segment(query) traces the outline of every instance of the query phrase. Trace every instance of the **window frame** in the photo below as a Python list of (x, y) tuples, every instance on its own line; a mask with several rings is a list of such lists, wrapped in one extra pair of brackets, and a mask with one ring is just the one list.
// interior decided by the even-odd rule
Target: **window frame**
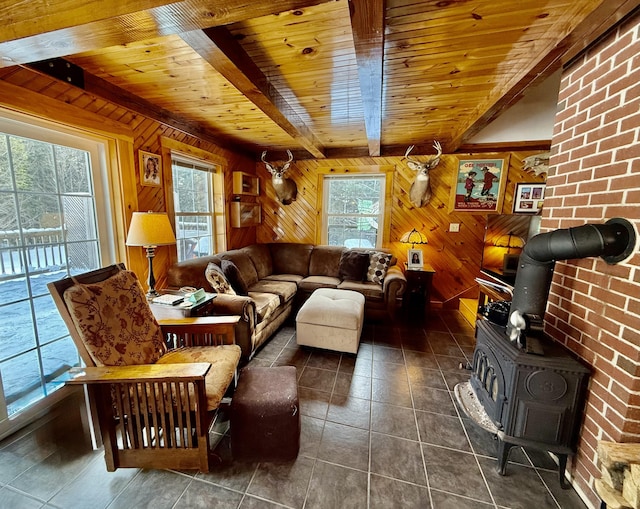
[(327, 220), (326, 208), (324, 206), (326, 198), (325, 185), (325, 177), (333, 177), (348, 176), (353, 177), (366, 176), (384, 177), (382, 209), (379, 215), (382, 219), (379, 224), (376, 248), (380, 248), (388, 245), (390, 237), (391, 215), (391, 209), (390, 205), (393, 194), (393, 190), (395, 170), (395, 166), (391, 165), (362, 165), (364, 166), (326, 167), (322, 167), (318, 168), (317, 186), (318, 188), (317, 203), (318, 210), (322, 210), (321, 220), (316, 222), (316, 243), (325, 245), (328, 241)]
[[(123, 193), (120, 171), (113, 171), (112, 165), (120, 162), (118, 154), (130, 145), (122, 133), (100, 132), (68, 124), (62, 124), (31, 114), (0, 108), (0, 130), (12, 136), (22, 137), (54, 145), (62, 145), (88, 152), (91, 169), (92, 198), (96, 217), (96, 233), (98, 248), (99, 265), (107, 265), (113, 263), (124, 254), (124, 244), (117, 241), (116, 232), (122, 228), (122, 213), (116, 208)], [(78, 389), (61, 384), (59, 389), (45, 388), (43, 396), (9, 417), (6, 412), (6, 403), (2, 392), (0, 392), (1, 405), (0, 416), (0, 439), (16, 431), (73, 393), (77, 393)], [(65, 327), (60, 333), (60, 337), (42, 341), (37, 337), (35, 348), (40, 350), (69, 336), (68, 331)], [(30, 291), (27, 297), (32, 307), (31, 319), (35, 320), (33, 305), (33, 298), (50, 298), (47, 293), (32, 294)], [(25, 277), (30, 275), (27, 269)]]
[[(175, 232), (177, 232), (175, 220), (176, 216), (174, 198), (174, 188), (172, 164), (173, 159), (185, 160), (193, 164), (213, 167), (212, 180), (213, 188), (211, 192), (213, 202), (212, 229), (215, 233), (214, 244), (214, 253), (226, 251), (229, 235), (229, 228), (227, 222), (226, 188), (227, 162), (223, 157), (167, 137), (161, 137), (161, 149), (163, 160), (168, 162), (164, 165), (166, 190), (166, 210)], [(178, 251), (177, 247), (172, 253), (170, 263), (175, 263), (178, 259)]]

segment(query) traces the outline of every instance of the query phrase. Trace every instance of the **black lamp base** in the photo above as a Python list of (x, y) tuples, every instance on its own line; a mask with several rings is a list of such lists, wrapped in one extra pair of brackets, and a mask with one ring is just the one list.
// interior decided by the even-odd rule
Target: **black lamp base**
[(155, 279), (153, 271), (153, 260), (155, 253), (155, 246), (148, 246), (146, 247), (148, 262), (148, 290), (146, 294), (147, 299), (150, 300), (160, 295), (155, 289)]

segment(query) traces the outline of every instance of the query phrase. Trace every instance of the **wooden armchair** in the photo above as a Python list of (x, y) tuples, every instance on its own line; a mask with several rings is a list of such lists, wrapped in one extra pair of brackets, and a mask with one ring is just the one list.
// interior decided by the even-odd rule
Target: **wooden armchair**
[(235, 380), (241, 352), (240, 347), (234, 344), (234, 329), (239, 317), (204, 317), (157, 321), (152, 314), (143, 290), (135, 275), (120, 265), (114, 265), (81, 275), (50, 283), (48, 288), (86, 367), (78, 372), (69, 383), (87, 385), (92, 412), (96, 414), (104, 447), (107, 470), (112, 471), (120, 467), (163, 468), (209, 470), (210, 450), (209, 432), (225, 394)]

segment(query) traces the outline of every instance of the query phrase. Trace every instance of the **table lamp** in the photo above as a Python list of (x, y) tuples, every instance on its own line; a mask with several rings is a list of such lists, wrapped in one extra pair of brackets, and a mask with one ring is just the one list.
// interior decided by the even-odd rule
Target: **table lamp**
[(509, 234), (502, 235), (495, 240), (494, 246), (498, 247), (507, 248), (507, 253), (509, 253), (512, 248), (522, 249), (525, 243), (524, 239), (516, 235), (511, 232), (507, 233)]
[(408, 259), (407, 264), (409, 268), (419, 268), (423, 266), (422, 250), (415, 250), (415, 244), (421, 245), (429, 243), (425, 235), (414, 228), (411, 231), (407, 232), (400, 237), (400, 242), (406, 244), (411, 244), (411, 247), (408, 251)]
[(411, 244), (413, 249), (416, 244), (429, 244), (425, 235), (419, 232), (414, 228), (409, 232), (405, 232), (400, 239), (401, 243)]
[(155, 280), (153, 270), (153, 259), (156, 246), (176, 244), (176, 239), (167, 215), (166, 213), (157, 213), (149, 211), (150, 212), (134, 212), (132, 218), (126, 242), (126, 246), (141, 246), (146, 249), (147, 257), (149, 262), (148, 273), (148, 291), (146, 295), (148, 300), (160, 294), (155, 290)]

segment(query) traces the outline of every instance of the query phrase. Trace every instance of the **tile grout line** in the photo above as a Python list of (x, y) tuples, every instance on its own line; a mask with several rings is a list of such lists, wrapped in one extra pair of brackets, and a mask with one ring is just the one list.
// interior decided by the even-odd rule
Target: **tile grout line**
[[(462, 420), (456, 401), (453, 401), (454, 408), (458, 418), (459, 423), (470, 446), (475, 462), (485, 484), (486, 489), (489, 494), (491, 501), (496, 509), (498, 508), (495, 498), (488, 481), (478, 459), (475, 449)], [(459, 346), (451, 329), (447, 323), (445, 323), (450, 335), (455, 344)], [(469, 360), (463, 350), (464, 358)], [(451, 393), (449, 390), (449, 395), (451, 398)]]
[[(412, 409), (418, 440), (418, 444), (422, 461), (423, 471), (425, 476), (426, 486), (430, 507), (433, 508), (434, 506), (426, 461), (419, 424), (418, 423), (413, 392), (413, 385), (410, 380), (407, 371), (407, 378)], [(405, 372), (407, 369), (407, 363), (404, 345), (402, 348), (402, 354), (405, 366)], [(428, 342), (426, 331), (422, 327), (421, 330), (424, 336), (423, 340), (427, 342), (428, 346), (432, 350)]]

